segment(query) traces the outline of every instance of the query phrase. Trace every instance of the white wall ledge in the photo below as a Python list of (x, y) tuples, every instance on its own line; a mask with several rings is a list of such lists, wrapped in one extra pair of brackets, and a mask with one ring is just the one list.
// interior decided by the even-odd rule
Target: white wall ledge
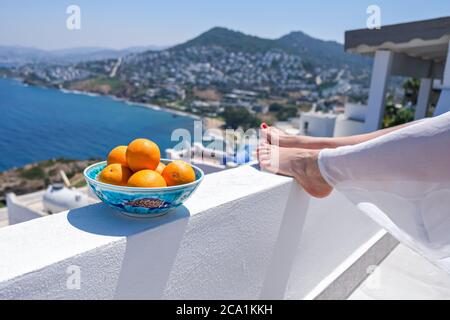
[[(264, 173), (250, 166), (243, 167), (207, 175), (195, 194), (181, 208), (164, 216), (151, 219), (128, 218), (102, 204), (98, 204), (37, 219), (0, 229), (0, 299), (91, 299), (126, 298), (149, 299), (218, 299), (303, 298), (362, 244), (372, 238), (379, 229), (337, 193), (326, 200), (310, 200), (291, 178)], [(67, 288), (69, 266), (80, 267), (80, 289)]]

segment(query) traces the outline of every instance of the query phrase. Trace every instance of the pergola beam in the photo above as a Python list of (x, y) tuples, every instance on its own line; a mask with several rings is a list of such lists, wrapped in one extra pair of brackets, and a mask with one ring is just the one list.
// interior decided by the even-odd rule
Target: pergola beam
[(394, 53), (392, 66), (391, 75), (395, 75), (416, 78), (418, 79), (423, 78), (428, 78), (430, 77), (433, 64), (433, 61), (412, 57), (405, 54), (399, 53)]

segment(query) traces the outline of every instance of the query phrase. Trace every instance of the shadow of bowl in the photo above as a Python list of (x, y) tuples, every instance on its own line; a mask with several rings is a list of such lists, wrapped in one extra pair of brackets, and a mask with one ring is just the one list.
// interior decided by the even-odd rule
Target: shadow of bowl
[(103, 203), (100, 203), (88, 206), (70, 210), (67, 215), (68, 222), (74, 227), (89, 233), (110, 236), (130, 236), (148, 229), (156, 228), (162, 225), (168, 224), (183, 218), (188, 218), (190, 214), (189, 210), (183, 205), (168, 211), (165, 215), (151, 219), (145, 218), (139, 218), (127, 216)]

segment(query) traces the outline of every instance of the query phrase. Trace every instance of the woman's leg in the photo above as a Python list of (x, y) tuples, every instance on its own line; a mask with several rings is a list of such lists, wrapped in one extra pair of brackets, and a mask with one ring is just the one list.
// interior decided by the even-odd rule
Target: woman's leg
[(311, 195), (315, 197), (322, 198), (327, 196), (331, 193), (332, 188), (323, 178), (319, 170), (318, 161), (319, 150), (311, 149), (289, 148), (285, 148), (272, 145), (266, 143), (262, 143), (257, 152), (260, 165), (261, 168), (267, 171), (294, 177), (299, 184)]
[(428, 119), (421, 122), (360, 144), (332, 149), (324, 149), (319, 153), (318, 162), (323, 178), (338, 191), (354, 203), (363, 211), (402, 242), (430, 259), (450, 273), (450, 111), (446, 114)]
[(322, 198), (327, 196), (331, 193), (332, 189), (331, 185), (324, 179), (319, 169), (318, 160), (319, 150), (326, 148), (333, 149), (341, 146), (354, 145), (363, 142), (368, 141), (411, 125), (418, 122), (414, 122), (366, 134), (346, 137), (331, 138), (321, 137), (295, 136), (288, 135), (279, 129), (262, 124), (261, 128), (262, 142), (257, 151), (258, 158), (261, 168), (267, 171), (294, 177), (299, 184), (310, 194), (315, 197)]
[(262, 168), (272, 172), (277, 172), (294, 177), (305, 190), (313, 196), (324, 197), (334, 188), (351, 201), (370, 217), (400, 241), (429, 259), (449, 273), (450, 271), (450, 112), (442, 115), (428, 119), (364, 142), (332, 149), (314, 150), (279, 147), (263, 143), (259, 149), (260, 164)]
[[(450, 181), (450, 117), (450, 113), (441, 116), (403, 126), (394, 130), (384, 130), (362, 136), (371, 136), (367, 141), (334, 149), (325, 149), (321, 150), (300, 148), (287, 148), (269, 144), (264, 141), (258, 149), (258, 158), (262, 169), (294, 177), (300, 185), (313, 196), (320, 197), (327, 196), (331, 191), (333, 186), (342, 182), (362, 188), (359, 184), (369, 181), (381, 181), (379, 188), (388, 188), (388, 185), (384, 186), (385, 182), (394, 181), (415, 179), (420, 180), (427, 179), (432, 177), (436, 179), (445, 175)], [(350, 142), (355, 142), (359, 136), (348, 137)]]
[(425, 119), (420, 120), (384, 129), (369, 133), (345, 137), (315, 137), (295, 135), (289, 135), (277, 128), (267, 126), (264, 122), (261, 126), (261, 139), (270, 144), (277, 145), (281, 147), (290, 148), (322, 149), (327, 148), (336, 148), (341, 146), (352, 145), (367, 141), (414, 124), (424, 120)]
[[(415, 182), (419, 183), (445, 181), (450, 183), (450, 112), (439, 116), (424, 120), (355, 145), (344, 146), (334, 149), (322, 149), (319, 159), (321, 169), (326, 178), (331, 184), (335, 185), (345, 182), (351, 183), (355, 186), (363, 187), (366, 182), (371, 181), (372, 186), (378, 185), (382, 190), (387, 190), (391, 184), (401, 181)], [(421, 191), (416, 189), (418, 196)]]

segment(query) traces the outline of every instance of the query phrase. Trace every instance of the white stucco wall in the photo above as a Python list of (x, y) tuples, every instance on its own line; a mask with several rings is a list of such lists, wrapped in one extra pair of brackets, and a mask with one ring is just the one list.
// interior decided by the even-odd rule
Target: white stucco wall
[(365, 123), (364, 121), (360, 121), (354, 120), (348, 118), (344, 115), (339, 115), (336, 119), (333, 136), (336, 137), (348, 136), (361, 134), (365, 133)]
[[(38, 218), (42, 216), (34, 211), (30, 209), (25, 205), (18, 202), (15, 194), (10, 193), (6, 195), (6, 200), (8, 211), (8, 216), (9, 224), (11, 225)], [(39, 196), (42, 197), (43, 192), (39, 192)]]
[(345, 104), (345, 110), (344, 115), (345, 113), (346, 118), (353, 120), (364, 122), (365, 120), (366, 115), (367, 111), (367, 107), (366, 105), (350, 103)]
[[(18, 298), (87, 299), (122, 298), (157, 299), (215, 299), (304, 298), (312, 290), (355, 250), (380, 230), (337, 193), (326, 200), (312, 200), (309, 207), (309, 197), (289, 178), (261, 172), (249, 165), (208, 175), (191, 199), (175, 212), (154, 219), (139, 219), (126, 217), (102, 204), (98, 204), (34, 220), (0, 229), (0, 299)], [(68, 289), (67, 284), (73, 265), (80, 270), (80, 289)]]
[[(335, 124), (336, 119), (336, 115), (330, 114), (325, 114), (314, 112), (303, 112), (300, 117), (300, 122), (299, 126), (300, 134), (311, 136), (320, 137), (332, 137), (333, 135)], [(306, 131), (305, 129), (305, 123), (308, 123)]]

